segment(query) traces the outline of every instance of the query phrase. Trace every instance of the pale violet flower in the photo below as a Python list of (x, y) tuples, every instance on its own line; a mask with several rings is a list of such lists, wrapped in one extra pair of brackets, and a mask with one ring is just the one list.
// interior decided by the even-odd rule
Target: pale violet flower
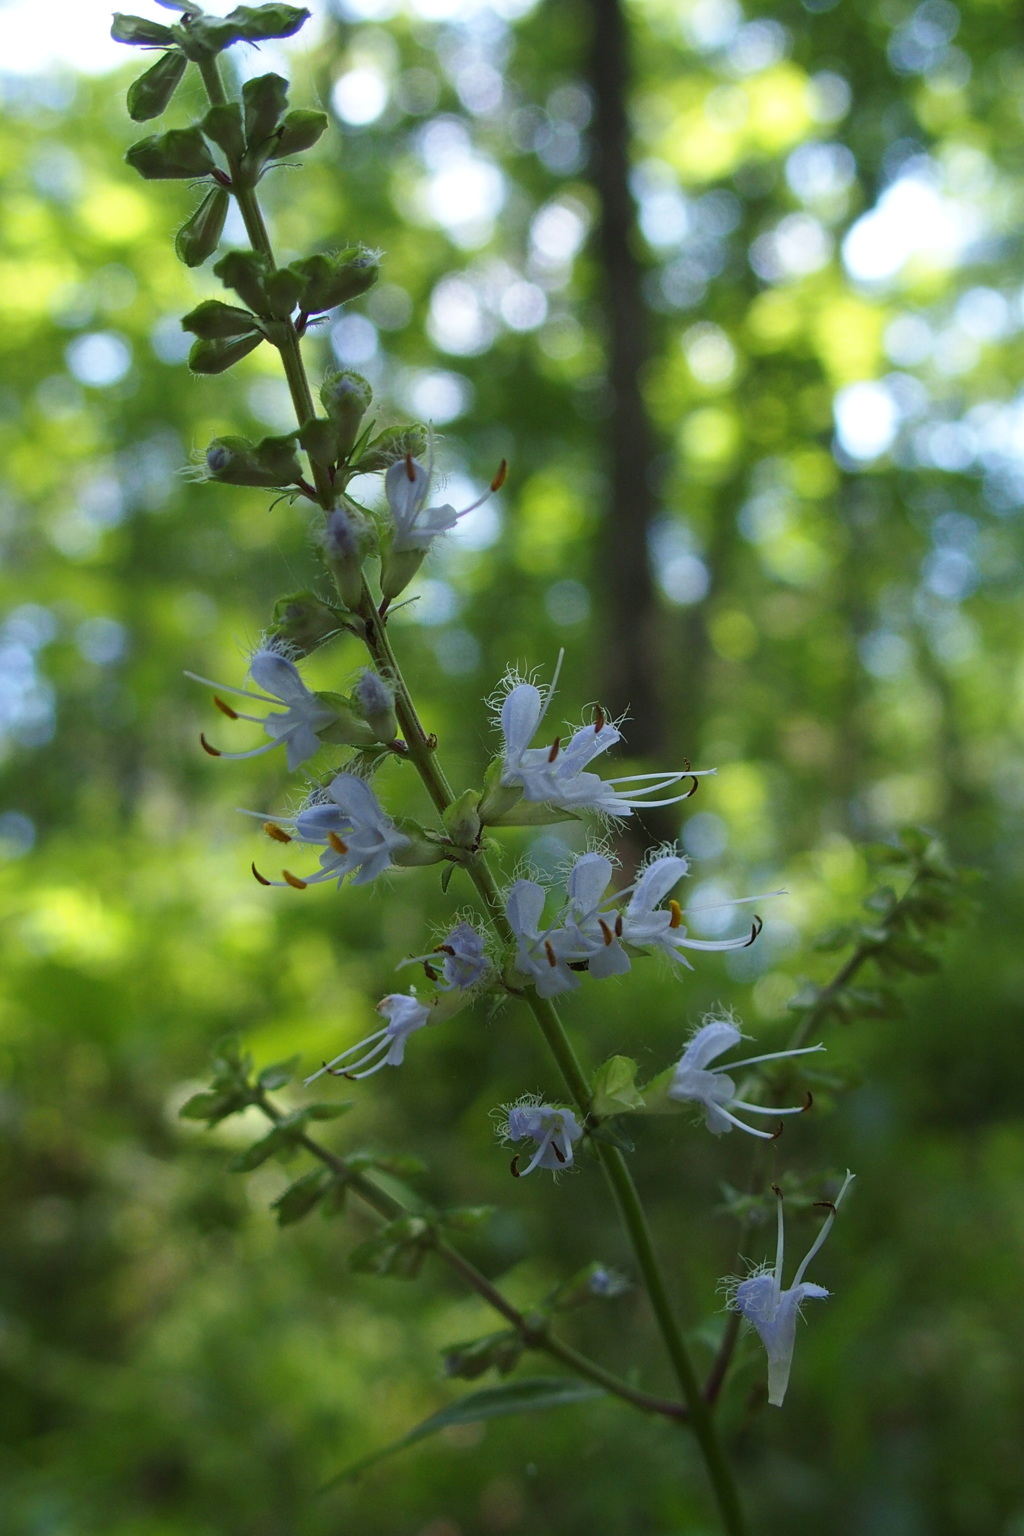
[(520, 1153), (512, 1158), (511, 1170), (514, 1177), (523, 1177), (541, 1167), (557, 1173), (573, 1165), (573, 1145), (579, 1141), (583, 1133), (573, 1110), (543, 1104), (536, 1095), (528, 1095), (503, 1110), (506, 1118), (499, 1127), (499, 1134), (507, 1141), (516, 1142), (530, 1140), (536, 1143), (536, 1150), (525, 1167), (520, 1168)]
[(406, 1043), (412, 1034), (426, 1025), (439, 1020), (434, 1010), (412, 994), (389, 994), (377, 1006), (377, 1012), (387, 1020), (385, 1025), (339, 1055), (305, 1080), (307, 1086), (325, 1073), (357, 1080), (370, 1076), (385, 1066), (399, 1066), (403, 1062)]
[(569, 967), (573, 962), (580, 963), (586, 958), (587, 950), (581, 950), (573, 936), (557, 925), (542, 929), (541, 925), (546, 897), (545, 888), (535, 881), (520, 879), (512, 885), (505, 902), (506, 917), (517, 939), (516, 969), (532, 980), (539, 996), (547, 998), (580, 987), (580, 976)]
[(337, 712), (326, 705), (320, 697), (305, 686), (294, 662), (273, 648), (263, 645), (253, 654), (248, 673), (260, 692), (220, 684), (189, 672), (184, 675), (206, 686), (266, 705), (284, 704), (284, 713), (274, 710), (262, 716), (240, 713), (215, 695), (214, 702), (230, 720), (240, 719), (260, 724), (272, 740), (268, 743), (245, 752), (225, 752), (213, 747), (203, 734), (200, 742), (211, 756), (237, 760), (263, 755), (282, 743), (286, 746), (288, 770), (293, 771), (315, 755), (322, 745), (318, 732), (335, 722)]
[(703, 1107), (706, 1127), (715, 1135), (726, 1133), (734, 1126), (756, 1137), (772, 1140), (780, 1133), (763, 1131), (746, 1124), (732, 1113), (733, 1108), (773, 1118), (802, 1113), (812, 1105), (809, 1093), (803, 1105), (782, 1109), (749, 1103), (736, 1097), (736, 1083), (727, 1073), (741, 1067), (813, 1053), (826, 1049), (823, 1045), (776, 1052), (735, 1061), (712, 1068), (707, 1064), (739, 1043), (743, 1036), (735, 1024), (727, 1020), (710, 1020), (697, 1030), (687, 1045), (666, 1091), (669, 1098), (682, 1102), (691, 1101)]
[(349, 875), (353, 884), (365, 884), (379, 876), (411, 842), (384, 811), (369, 783), (352, 773), (343, 772), (336, 775), (324, 791), (293, 817), (282, 817), (264, 822), (265, 830), (278, 842), (323, 845), (319, 872), (300, 878), (285, 870), (283, 881), (269, 881), (252, 866), (257, 879), (263, 884), (288, 885), (299, 888), (337, 878), (339, 885)]
[[(725, 951), (749, 946), (755, 941), (763, 925), (760, 918), (755, 917), (750, 933), (723, 940), (702, 940), (689, 937), (683, 921), (685, 911), (676, 900), (670, 900), (666, 909), (660, 905), (688, 870), (688, 861), (682, 856), (662, 855), (649, 864), (636, 883), (622, 916), (621, 937), (634, 947), (659, 949), (687, 967), (692, 968), (682, 951), (688, 949), (703, 951)], [(740, 905), (763, 897), (744, 897), (727, 905)]]
[[(639, 774), (602, 780), (597, 774), (585, 771), (594, 759), (622, 739), (619, 729), (597, 708), (593, 724), (577, 729), (563, 747), (561, 736), (556, 735), (549, 747), (534, 748), (530, 745), (542, 725), (554, 691), (554, 684), (544, 693), (530, 682), (515, 682), (502, 701), (498, 722), (505, 740), (500, 784), (507, 788), (520, 788), (526, 801), (543, 802), (571, 813), (590, 810), (616, 819), (630, 815), (635, 808), (673, 804), (693, 793), (699, 777), (713, 770)], [(684, 793), (663, 799), (651, 797), (685, 779), (693, 783)]]
[[(468, 922), (461, 920), (432, 952), (402, 961), (400, 965), (422, 964), (429, 968), (428, 973), (442, 991), (467, 991), (487, 979), (492, 969), (487, 953), (486, 938)], [(436, 974), (440, 966), (440, 977)]]
[(457, 511), (449, 503), (428, 507), (433, 464), (426, 468), (408, 455), (390, 466), (385, 476), (385, 492), (393, 525), (392, 551), (396, 553), (407, 551), (427, 552), (435, 538), (455, 527), (458, 521), (483, 503), (503, 483), (505, 476), (504, 462), (485, 494), (462, 511)]
[(588, 961), (588, 973), (597, 979), (630, 971), (630, 960), (619, 941), (623, 931), (623, 915), (615, 910), (600, 910), (614, 869), (611, 860), (596, 851), (578, 857), (567, 880), (568, 901), (564, 926), (566, 945)]
[(848, 1170), (835, 1202), (817, 1202), (828, 1208), (829, 1213), (817, 1237), (795, 1273), (792, 1285), (787, 1290), (782, 1288), (784, 1248), (783, 1198), (780, 1190), (773, 1186), (777, 1199), (777, 1249), (774, 1269), (763, 1268), (741, 1281), (728, 1282), (730, 1293), (729, 1308), (742, 1314), (756, 1330), (765, 1346), (768, 1358), (768, 1402), (775, 1406), (782, 1406), (788, 1385), (795, 1342), (796, 1325), (802, 1304), (807, 1299), (827, 1299), (830, 1293), (824, 1288), (802, 1278), (827, 1237), (840, 1204), (855, 1176)]

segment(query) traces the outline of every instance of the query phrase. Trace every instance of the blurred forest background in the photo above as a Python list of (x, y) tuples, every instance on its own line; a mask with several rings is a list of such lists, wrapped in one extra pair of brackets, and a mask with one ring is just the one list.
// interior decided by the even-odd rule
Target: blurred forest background
[[(335, 358), (372, 379), (384, 419), (431, 418), (456, 506), (509, 458), (509, 485), (432, 555), (393, 634), (456, 785), (475, 782), (495, 744), (482, 703), (509, 663), (545, 668), (566, 648), (558, 715), (591, 698), (630, 711), (635, 766), (719, 766), (684, 814), (645, 830), (685, 839), (694, 902), (786, 885), (757, 946), (671, 978), (652, 963), (570, 999), (568, 1025), (591, 1062), (620, 1049), (659, 1069), (713, 1003), (731, 1005), (768, 1050), (786, 1043), (788, 998), (838, 963), (813, 944), (874, 888), (864, 846), (916, 821), (940, 830), (958, 861), (981, 871), (974, 916), (940, 943), (942, 972), (900, 981), (906, 1016), (830, 1028), (828, 1067), (850, 1090), (786, 1137), (777, 1162), (820, 1184), (849, 1164), (859, 1180), (814, 1277), (835, 1293), (802, 1330), (786, 1409), (757, 1409), (764, 1355), (748, 1344), (721, 1411), (758, 1532), (805, 1536), (1023, 1536), (1024, 1053), (1021, 1049), (1024, 660), (1019, 576), (1024, 498), (1024, 41), (1010, 0), (636, 0), (313, 0), (314, 21), (292, 45), (233, 51), (246, 73), (292, 73), (294, 104), (328, 107), (333, 126), (301, 171), (276, 170), (264, 185), (281, 253), (360, 239), (387, 252), (382, 283), (306, 343), (314, 373)], [(442, 1436), (323, 1499), (317, 1483), (457, 1395), (440, 1377), (440, 1349), (494, 1324), (430, 1266), (411, 1285), (349, 1273), (345, 1254), (370, 1228), (315, 1218), (281, 1232), (267, 1206), (292, 1175), (274, 1162), (245, 1178), (225, 1169), (248, 1124), (209, 1134), (176, 1118), (221, 1036), (237, 1030), (261, 1063), (300, 1052), (310, 1067), (367, 1032), (394, 969), (467, 894), (421, 869), (368, 891), (261, 891), (248, 871), (261, 846), (235, 807), (279, 810), (288, 788), (280, 756), (215, 765), (197, 747), (211, 707), (183, 669), (237, 683), (277, 595), (317, 579), (301, 510), (181, 475), (214, 434), (288, 430), (287, 393), (266, 347), (221, 379), (190, 379), (179, 315), (218, 286), (175, 262), (170, 239), (197, 199), (183, 182), (146, 186), (126, 166), (125, 89), (149, 57), (105, 54), (106, 7), (3, 4), (0, 248), (0, 882), (5, 980), (0, 1008), (3, 1246), (0, 1286), (0, 1525), (13, 1536), (473, 1536), (688, 1536), (713, 1530), (701, 1469), (673, 1430), (603, 1402)], [(461, 1016), (363, 1089), (336, 1142), (425, 1153), (430, 1198), (500, 1205), (472, 1252), (525, 1305), (590, 1258), (629, 1268), (598, 1174), (512, 1183), (487, 1112), (526, 1089), (557, 1091), (528, 1016)], [(751, 1149), (682, 1120), (644, 1123), (634, 1163), (701, 1359), (721, 1322), (715, 1280), (736, 1267), (734, 1222), (719, 1211), (723, 1184), (742, 1185)], [(569, 1333), (624, 1371), (642, 1351), (645, 1383), (668, 1390), (635, 1292), (580, 1315)], [(314, 657), (307, 674), (336, 688), (358, 660), (354, 642)], [(543, 868), (565, 856), (564, 828), (516, 844)], [(388, 803), (422, 810), (411, 775), (391, 767)], [(186, 81), (166, 126), (202, 111), (197, 81)]]

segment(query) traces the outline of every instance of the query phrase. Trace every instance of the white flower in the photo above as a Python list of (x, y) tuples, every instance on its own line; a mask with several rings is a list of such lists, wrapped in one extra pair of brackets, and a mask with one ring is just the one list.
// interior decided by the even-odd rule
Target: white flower
[(630, 961), (619, 941), (623, 931), (623, 916), (616, 910), (600, 910), (612, 873), (612, 861), (598, 852), (589, 852), (576, 859), (567, 883), (568, 904), (565, 920), (565, 935), (568, 947), (575, 947), (581, 957), (587, 957), (589, 974), (598, 979), (630, 971)]
[(468, 922), (462, 921), (457, 924), (431, 953), (411, 958), (401, 962), (401, 966), (421, 963), (430, 968), (431, 980), (436, 979), (434, 968), (440, 965), (442, 979), (438, 990), (468, 990), (482, 982), (490, 973), (491, 967), (486, 950), (486, 938)]
[[(520, 788), (526, 801), (544, 802), (570, 813), (589, 809), (610, 817), (623, 818), (639, 807), (673, 804), (693, 793), (700, 775), (689, 770), (623, 776), (605, 781), (586, 770), (592, 760), (622, 739), (619, 729), (597, 708), (593, 724), (576, 730), (563, 748), (561, 736), (556, 736), (549, 747), (534, 748), (530, 746), (542, 723), (553, 695), (555, 683), (544, 693), (530, 682), (515, 682), (501, 704), (499, 720), (505, 743), (500, 785)], [(692, 786), (685, 792), (665, 799), (649, 798), (684, 779), (692, 779)]]
[[(377, 1012), (388, 1020), (385, 1026), (343, 1052), (305, 1080), (307, 1086), (325, 1073), (357, 1080), (368, 1077), (385, 1066), (398, 1066), (403, 1062), (406, 1043), (411, 1034), (431, 1022), (439, 1022), (432, 1009), (423, 1003), (413, 994), (389, 994), (377, 1006)], [(347, 1061), (351, 1063), (347, 1066), (340, 1065)]]
[(537, 1149), (524, 1169), (519, 1167), (520, 1155), (513, 1156), (511, 1170), (514, 1177), (524, 1177), (539, 1167), (559, 1173), (573, 1164), (573, 1146), (582, 1136), (582, 1130), (573, 1111), (541, 1103), (537, 1096), (530, 1095), (505, 1108), (506, 1119), (499, 1128), (499, 1134), (508, 1141), (518, 1142), (527, 1139), (537, 1143)]
[(580, 987), (580, 976), (570, 968), (570, 962), (585, 960), (586, 954), (565, 930), (555, 925), (544, 930), (540, 928), (546, 896), (544, 888), (535, 881), (520, 879), (513, 884), (506, 899), (505, 908), (507, 919), (517, 939), (516, 970), (531, 978), (539, 995), (546, 998)]
[(395, 855), (410, 846), (410, 840), (384, 812), (374, 792), (366, 781), (351, 773), (342, 772), (336, 775), (325, 791), (296, 815), (265, 822), (265, 829), (277, 841), (324, 845), (318, 872), (301, 879), (286, 870), (284, 881), (269, 881), (252, 866), (256, 878), (264, 885), (289, 885), (300, 889), (335, 878), (340, 883), (351, 874), (353, 884), (364, 884), (374, 879), (390, 866)]
[(237, 760), (262, 755), (283, 742), (286, 746), (288, 769), (292, 772), (316, 754), (322, 744), (317, 733), (334, 722), (337, 713), (305, 686), (295, 664), (283, 654), (267, 646), (261, 646), (253, 655), (248, 673), (262, 693), (220, 684), (189, 672), (184, 675), (202, 684), (268, 705), (279, 703), (286, 705), (284, 713), (273, 711), (263, 716), (239, 713), (215, 695), (214, 703), (230, 720), (240, 719), (260, 724), (272, 739), (269, 743), (246, 752), (224, 752), (211, 746), (203, 734), (200, 739), (204, 748), (211, 756)]
[(484, 502), (503, 483), (505, 476), (504, 461), (487, 492), (469, 507), (457, 512), (449, 503), (427, 508), (433, 464), (425, 468), (409, 455), (390, 466), (385, 476), (385, 492), (394, 527), (391, 549), (395, 553), (412, 550), (426, 553), (437, 536), (451, 530), (459, 520)]
[(775, 1269), (761, 1269), (740, 1282), (731, 1282), (730, 1308), (741, 1313), (756, 1329), (767, 1351), (769, 1371), (769, 1403), (776, 1406), (783, 1404), (790, 1374), (795, 1338), (796, 1322), (805, 1299), (827, 1299), (830, 1293), (823, 1287), (803, 1280), (803, 1276), (827, 1237), (842, 1199), (855, 1176), (849, 1170), (834, 1202), (817, 1202), (828, 1207), (829, 1214), (816, 1239), (797, 1270), (790, 1289), (782, 1290), (784, 1243), (783, 1203), (782, 1192), (773, 1186), (777, 1199), (778, 1223)]
[(726, 1133), (734, 1126), (756, 1137), (772, 1140), (780, 1133), (762, 1131), (746, 1124), (730, 1111), (737, 1108), (750, 1113), (775, 1117), (802, 1113), (810, 1107), (810, 1094), (803, 1105), (790, 1108), (776, 1108), (748, 1103), (737, 1098), (735, 1081), (726, 1073), (736, 1068), (818, 1052), (826, 1048), (822, 1045), (772, 1053), (735, 1061), (719, 1067), (709, 1067), (708, 1063), (737, 1044), (743, 1037), (736, 1025), (726, 1020), (710, 1020), (697, 1030), (686, 1047), (667, 1090), (668, 1097), (678, 1101), (693, 1101), (703, 1106), (707, 1128), (715, 1135)]
[[(677, 901), (670, 901), (666, 910), (659, 905), (688, 871), (688, 860), (682, 856), (663, 855), (652, 862), (642, 874), (634, 887), (628, 904), (622, 916), (621, 935), (626, 942), (640, 948), (658, 948), (690, 969), (690, 963), (682, 952), (686, 949), (709, 951), (725, 951), (749, 946), (755, 941), (764, 924), (756, 916), (750, 933), (726, 940), (701, 940), (688, 937), (683, 921), (684, 910)], [(730, 904), (735, 905), (763, 898), (749, 897)]]

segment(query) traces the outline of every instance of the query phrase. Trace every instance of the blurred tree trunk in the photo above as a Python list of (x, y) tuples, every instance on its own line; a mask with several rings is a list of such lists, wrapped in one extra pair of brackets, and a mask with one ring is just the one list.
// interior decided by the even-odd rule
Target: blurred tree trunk
[(620, 0), (588, 0), (591, 28), (588, 76), (594, 99), (592, 180), (601, 204), (596, 246), (600, 267), (607, 328), (608, 376), (613, 410), (603, 430), (609, 497), (598, 547), (598, 581), (603, 601), (602, 701), (615, 715), (629, 710), (628, 743), (631, 752), (646, 756), (659, 755), (666, 738), (659, 687), (659, 613), (648, 553), (648, 535), (656, 507), (649, 476), (654, 450), (653, 434), (641, 394), (640, 375), (651, 354), (648, 315), (642, 292), (642, 269), (634, 250), (636, 210), (629, 184), (629, 124), (627, 103), (630, 78), (629, 32)]

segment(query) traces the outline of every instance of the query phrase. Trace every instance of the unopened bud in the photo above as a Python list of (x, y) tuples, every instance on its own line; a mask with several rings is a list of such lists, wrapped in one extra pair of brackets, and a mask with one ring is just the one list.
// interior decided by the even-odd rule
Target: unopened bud
[(374, 671), (367, 669), (362, 672), (354, 688), (354, 698), (376, 738), (385, 743), (393, 742), (398, 734), (398, 724), (394, 706), (394, 690)]
[(218, 300), (206, 300), (182, 317), (182, 329), (204, 339), (226, 338), (248, 334), (257, 329), (253, 316), (249, 311), (225, 304)]
[(198, 127), (173, 130), (135, 142), (125, 153), (125, 160), (146, 179), (189, 179), (210, 174), (215, 168), (209, 149)]
[(402, 593), (418, 572), (427, 552), (425, 548), (407, 548), (395, 551), (392, 541), (382, 552), (380, 582), (382, 595), (389, 603)]
[(241, 108), (238, 102), (226, 102), (213, 105), (203, 119), (201, 124), (204, 134), (230, 157), (237, 159), (245, 152), (245, 140)]
[(479, 811), (481, 796), (478, 790), (468, 789), (444, 811), (442, 819), (448, 835), (457, 846), (473, 850), (478, 846), (482, 827)]
[(175, 36), (170, 27), (139, 17), (122, 13), (114, 13), (111, 28), (111, 36), (113, 40), (131, 45), (149, 47), (166, 47), (175, 43)]
[(325, 113), (307, 109), (295, 109), (285, 115), (276, 138), (271, 158), (278, 159), (300, 153), (316, 144), (328, 126), (328, 118)]
[(365, 293), (377, 279), (379, 272), (379, 261), (377, 255), (362, 247), (353, 247), (332, 255), (319, 253), (291, 264), (291, 269), (300, 274), (303, 281), (302, 308), (309, 314), (321, 313)]
[(167, 107), (186, 70), (187, 62), (183, 54), (177, 51), (170, 51), (165, 54), (128, 88), (127, 105), (129, 116), (135, 121), (145, 121), (159, 116)]
[(264, 338), (260, 331), (234, 338), (214, 339), (201, 339), (196, 341), (189, 352), (188, 364), (192, 372), (205, 375), (218, 374), (228, 369), (256, 348)]
[(419, 424), (387, 429), (372, 440), (354, 467), (360, 473), (371, 473), (388, 469), (392, 464), (410, 457), (417, 459), (426, 452), (428, 441), (427, 427)]
[(287, 109), (288, 83), (282, 76), (271, 73), (247, 80), (242, 87), (242, 94), (246, 142), (249, 150), (258, 149), (273, 134)]
[[(255, 444), (242, 437), (231, 436), (214, 439), (205, 454), (208, 477), (221, 483), (268, 488), (280, 488), (297, 482), (301, 477), (301, 467), (295, 455), (293, 437), (287, 436), (266, 438)], [(214, 345), (209, 342), (196, 345)]]
[(280, 598), (275, 605), (271, 624), (268, 629), (268, 636), (287, 641), (290, 648), (301, 655), (308, 655), (328, 639), (337, 634), (342, 627), (343, 619), (341, 612), (324, 602), (313, 593), (306, 591), (292, 594)]
[(213, 271), (226, 286), (234, 290), (248, 307), (258, 314), (266, 314), (270, 312), (266, 285), (270, 272), (266, 258), (253, 251), (232, 250), (228, 252), (215, 264)]
[(373, 393), (369, 381), (351, 370), (329, 374), (320, 390), (321, 401), (336, 430), (337, 456), (339, 460), (346, 460), (357, 439), (363, 418), (372, 401)]
[(328, 515), (322, 539), (324, 554), (343, 602), (349, 609), (358, 610), (362, 600), (362, 566), (372, 544), (372, 530), (366, 518), (352, 506), (334, 508)]
[(218, 186), (211, 189), (195, 211), (176, 234), (174, 245), (177, 256), (187, 267), (194, 268), (200, 266), (214, 253), (221, 238), (230, 200), (228, 192), (223, 188)]

